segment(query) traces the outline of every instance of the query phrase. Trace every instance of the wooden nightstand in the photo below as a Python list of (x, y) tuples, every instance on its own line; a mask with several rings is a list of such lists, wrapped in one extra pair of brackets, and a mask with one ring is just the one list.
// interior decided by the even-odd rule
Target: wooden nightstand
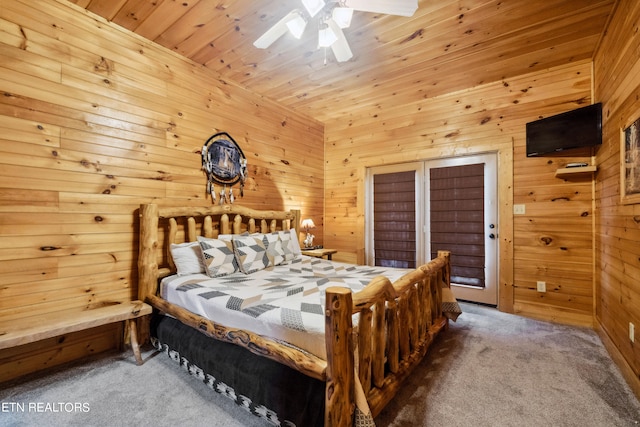
[(304, 255), (310, 256), (318, 258), (322, 258), (326, 256), (328, 260), (332, 260), (332, 254), (336, 253), (338, 251), (334, 249), (328, 249), (324, 248), (320, 249), (314, 249), (306, 250), (303, 248), (300, 252)]

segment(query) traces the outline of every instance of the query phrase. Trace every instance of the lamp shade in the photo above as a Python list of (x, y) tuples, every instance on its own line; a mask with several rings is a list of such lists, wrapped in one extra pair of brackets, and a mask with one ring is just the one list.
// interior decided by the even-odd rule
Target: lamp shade
[(301, 222), (301, 226), (303, 229), (308, 230), (316, 227), (312, 219), (308, 218), (306, 219), (305, 219)]
[(331, 27), (327, 26), (327, 27), (319, 30), (318, 39), (318, 47), (329, 47), (338, 40), (337, 36), (331, 28)]
[(302, 2), (311, 17), (314, 17), (319, 11), (323, 9), (325, 5), (325, 1), (323, 0), (302, 0)]
[(344, 29), (349, 27), (351, 22), (353, 13), (353, 9), (344, 7), (335, 7), (332, 12), (332, 19), (337, 23), (340, 28)]
[(295, 16), (290, 20), (286, 24), (288, 28), (291, 33), (295, 38), (300, 39), (305, 29), (307, 23), (300, 13), (297, 13), (297, 16)]

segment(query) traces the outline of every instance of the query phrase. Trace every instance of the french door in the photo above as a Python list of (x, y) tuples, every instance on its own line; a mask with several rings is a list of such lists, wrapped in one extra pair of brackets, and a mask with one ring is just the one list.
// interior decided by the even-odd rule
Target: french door
[(451, 251), (452, 277), (452, 286), (455, 296), (460, 299), (493, 305), (497, 305), (498, 239), (497, 161), (495, 153), (433, 160), (368, 168), (367, 174), (366, 243), (367, 264), (372, 265), (383, 265), (413, 268), (436, 256), (438, 249)]

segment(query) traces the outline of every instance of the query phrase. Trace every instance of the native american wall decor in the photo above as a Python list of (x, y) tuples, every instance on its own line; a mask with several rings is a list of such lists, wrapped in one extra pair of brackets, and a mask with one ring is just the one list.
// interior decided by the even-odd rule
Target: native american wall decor
[[(237, 183), (240, 183), (239, 195), (243, 197), (243, 189), (247, 174), (247, 161), (245, 155), (232, 137), (227, 132), (221, 132), (215, 134), (208, 138), (202, 148), (202, 168), (205, 172), (207, 177), (207, 193), (211, 195), (213, 204), (218, 199), (220, 204), (228, 203), (233, 203), (235, 198), (232, 186)], [(217, 198), (215, 184), (217, 184), (221, 187)]]

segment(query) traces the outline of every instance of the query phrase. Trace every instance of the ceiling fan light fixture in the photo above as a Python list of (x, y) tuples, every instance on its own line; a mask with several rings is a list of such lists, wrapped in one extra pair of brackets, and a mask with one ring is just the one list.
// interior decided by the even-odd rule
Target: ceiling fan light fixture
[(288, 28), (291, 33), (295, 38), (300, 39), (305, 29), (307, 23), (300, 13), (296, 13), (294, 17), (288, 21), (286, 24)]
[(302, 2), (311, 17), (313, 17), (320, 11), (325, 7), (325, 1), (323, 0), (302, 0)]
[(309, 20), (322, 11), (318, 36), (318, 47), (330, 47), (338, 62), (345, 62), (352, 58), (353, 54), (343, 32), (343, 28), (348, 28), (351, 22), (353, 11), (360, 11), (403, 16), (412, 16), (418, 8), (418, 0), (301, 0), (309, 16), (298, 9), (292, 11), (279, 21), (254, 42), (254, 47), (266, 49), (289, 30), (298, 40), (302, 35)]
[(340, 28), (344, 29), (350, 26), (353, 14), (353, 9), (346, 7), (335, 7), (332, 12), (332, 18)]
[(338, 39), (338, 37), (332, 29), (328, 26), (319, 30), (318, 37), (318, 47), (329, 47), (333, 45)]

